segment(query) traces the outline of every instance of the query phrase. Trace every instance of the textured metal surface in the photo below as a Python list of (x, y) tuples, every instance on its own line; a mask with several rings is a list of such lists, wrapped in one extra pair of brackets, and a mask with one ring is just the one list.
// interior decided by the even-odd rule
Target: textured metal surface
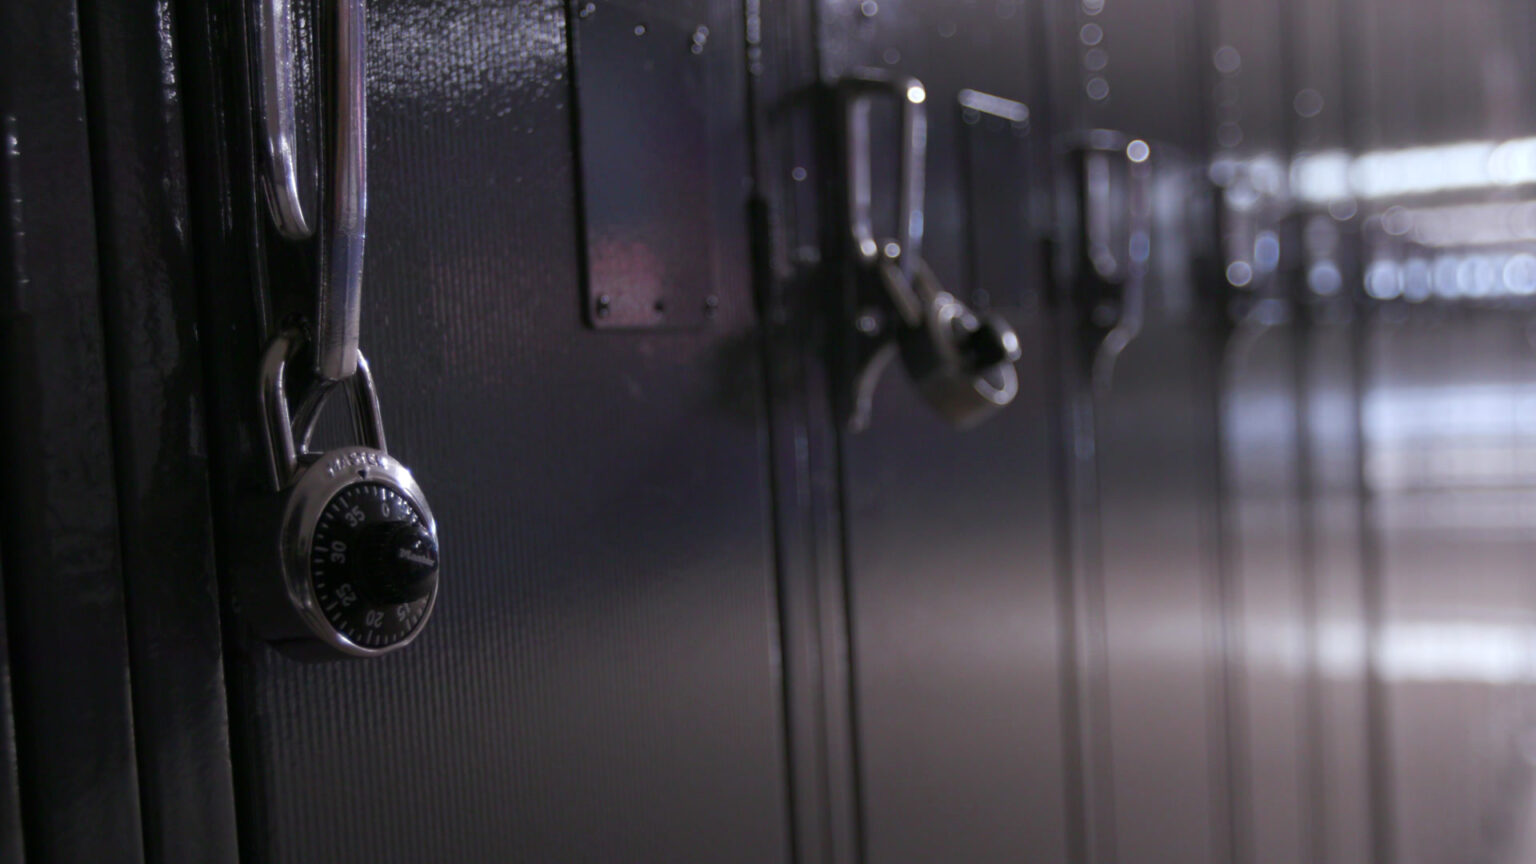
[(1225, 857), (1212, 838), (1226, 827), (1216, 809), (1226, 791), (1216, 791), (1222, 729), (1214, 714), (1218, 693), (1207, 659), (1212, 633), (1209, 578), (1214, 564), (1211, 481), (1213, 452), (1207, 437), (1212, 426), (1210, 393), (1200, 378), (1208, 359), (1198, 331), (1153, 323), (1119, 357), (1113, 389), (1102, 397), (1097, 409), (1105, 586), (1106, 644), (1114, 800), (1113, 823), (1095, 829), (1114, 831), (1114, 847), (1125, 860), (1220, 861)]
[(1228, 344), (1223, 367), (1223, 454), (1228, 478), (1224, 525), (1230, 545), (1228, 578), (1234, 587), (1227, 611), (1234, 623), (1229, 642), (1233, 712), (1234, 759), (1241, 760), (1232, 776), (1245, 787), (1234, 801), (1239, 861), (1282, 862), (1313, 860), (1311, 767), (1315, 765), (1310, 678), (1309, 583), (1304, 569), (1300, 514), (1295, 344), (1290, 322), (1240, 324)]
[(1531, 726), (1528, 655), (1535, 621), (1529, 576), (1532, 537), (1524, 518), (1533, 496), (1529, 476), (1516, 469), (1489, 483), (1479, 466), (1516, 463), (1531, 440), (1519, 419), (1536, 367), (1530, 354), (1525, 316), (1451, 311), (1443, 315), (1418, 314), (1407, 320), (1374, 319), (1369, 334), (1369, 379), (1362, 396), (1366, 422), (1367, 478), (1381, 544), (1382, 612), (1378, 648), (1387, 678), (1394, 860), (1416, 864), (1470, 859), (1512, 861), (1529, 820), (1530, 763), (1513, 755)]
[[(720, 231), (720, 307), (714, 327), (687, 333), (592, 334), (578, 307), (579, 247), (564, 10), (558, 1), (500, 5), (392, 2), (370, 8), (370, 243), (364, 323), (391, 445), (430, 491), (443, 536), (443, 590), (430, 627), (409, 650), (377, 661), (300, 666), (249, 640), (236, 643), (229, 656), (244, 855), (250, 861), (560, 860), (565, 861), (781, 861), (787, 855), (787, 824), (759, 346), (752, 321), (745, 207), (746, 141), (726, 136), (706, 167), (692, 165)], [(223, 284), (208, 300), (205, 328), (230, 337), (211, 357), (214, 390), (235, 395), (214, 407), (225, 536), (234, 539), (231, 502), (253, 492), (252, 410), (257, 346), (251, 309)], [(716, 3), (701, 21), (737, 61), (722, 63), (721, 100), (711, 105), (711, 127), (739, 131), (743, 115), (738, 8)], [(253, 208), (243, 166), (205, 211), (225, 210), (250, 233)], [(249, 159), (240, 133), (204, 141)]]
[[(1373, 765), (1367, 588), (1375, 556), (1359, 482), (1362, 453), (1359, 418), (1358, 340), (1360, 323), (1355, 292), (1341, 291), (1326, 297), (1313, 287), (1313, 274), (1340, 273), (1340, 285), (1357, 284), (1360, 276), (1356, 230), (1321, 211), (1302, 216), (1281, 241), (1292, 245), (1284, 254), (1300, 272), (1288, 276), (1296, 303), (1293, 312), (1301, 432), (1298, 465), (1303, 504), (1299, 554), (1312, 589), (1308, 613), (1310, 674), (1315, 681), (1310, 712), (1317, 731), (1312, 753), (1312, 821), (1311, 852), (1318, 863), (1377, 861), (1375, 837), (1382, 811), (1376, 798), (1377, 774)], [(1348, 145), (1351, 132), (1347, 51), (1353, 35), (1342, 26), (1348, 4), (1335, 0), (1302, 0), (1290, 6), (1285, 47), (1293, 117), (1289, 136), (1291, 153)]]
[[(720, 142), (711, 142), (710, 107), (741, 97), (721, 88), (739, 75), (740, 55), (730, 33), (709, 30), (708, 3), (591, 2), (571, 0), (570, 28), (577, 119), (587, 315), (596, 328), (676, 327), (702, 324), (715, 314), (717, 261), (710, 184), (699, 182)], [(717, 129), (714, 134), (740, 134), (740, 129)]]
[(236, 853), (235, 820), (209, 498), (207, 453), (191, 238), (187, 235), (186, 171), (176, 46), (168, 4), (127, 7), (91, 2), (82, 5), (82, 32), (96, 199), (107, 372), (113, 417), (116, 476), (132, 670), (134, 720), (147, 861), (234, 861)]
[(0, 285), (0, 543), (3, 547), (8, 641), (26, 856), (33, 861), (141, 861), (142, 845), (129, 689), (129, 670), (104, 352), (78, 23), (74, 3), (8, 4), (0, 10), (0, 184), (4, 201), (3, 270)]
[[(1026, 104), (1039, 104), (1044, 94), (1035, 10), (1016, 5), (864, 4), (839, 0), (821, 4), (822, 72), (830, 79), (849, 67), (880, 65), (922, 80), (930, 109), (924, 256), (946, 287), (974, 297), (983, 287), (1017, 328), (1027, 355), (1020, 365), (1020, 393), (1014, 404), (976, 429), (959, 433), (932, 414), (898, 370), (889, 371), (876, 394), (869, 431), (843, 438), (846, 554), (865, 857), (868, 862), (1062, 860), (1066, 854), (1061, 688), (1056, 586), (1057, 551), (1052, 448), (1054, 358), (1039, 286), (967, 284), (973, 273), (1027, 270), (1007, 256), (1027, 256), (1034, 237), (1024, 233), (982, 255), (967, 243), (967, 229), (976, 222), (1020, 223), (1009, 212), (1022, 204), (1000, 193), (1016, 185), (1011, 177), (979, 201), (971, 195), (964, 172), (967, 140), (957, 95), (968, 87)], [(1027, 178), (1027, 163), (1010, 166)]]
[(1340, 302), (1307, 305), (1304, 340), (1299, 348), (1305, 404), (1307, 458), (1305, 462), (1307, 555), (1315, 589), (1312, 652), (1319, 682), (1315, 708), (1321, 732), (1316, 745), (1317, 767), (1323, 777), (1314, 844), (1320, 863), (1371, 861), (1373, 811), (1367, 695), (1367, 651), (1361, 513), (1357, 478), (1360, 459), (1353, 343), (1355, 333), (1351, 297)]

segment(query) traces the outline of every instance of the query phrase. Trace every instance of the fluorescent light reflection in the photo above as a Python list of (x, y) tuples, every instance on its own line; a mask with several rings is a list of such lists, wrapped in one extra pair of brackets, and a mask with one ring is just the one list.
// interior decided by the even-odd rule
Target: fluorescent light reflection
[(1401, 208), (1400, 215), (1407, 235), (1420, 245), (1436, 248), (1455, 248), (1536, 242), (1536, 201), (1523, 200), (1515, 202), (1492, 202), (1441, 207)]
[[(1536, 628), (1530, 623), (1503, 621), (1435, 621), (1394, 623), (1384, 627), (1378, 647), (1381, 676), (1394, 683), (1438, 683), (1506, 685), (1536, 680)], [(1317, 657), (1320, 671), (1330, 679), (1344, 681), (1357, 680), (1365, 673), (1368, 654), (1367, 635), (1359, 626), (1335, 622), (1318, 630)]]
[(1442, 682), (1505, 685), (1533, 680), (1533, 663), (1536, 659), (1536, 645), (1531, 624), (1463, 621), (1389, 624), (1384, 630), (1379, 648), (1382, 675), (1388, 680), (1403, 682)]
[(1477, 141), (1390, 150), (1376, 150), (1354, 156), (1343, 150), (1322, 151), (1297, 157), (1291, 165), (1291, 192), (1297, 199), (1314, 204), (1325, 204), (1349, 198), (1380, 199), (1426, 195), (1449, 191), (1490, 189), (1536, 183), (1536, 137), (1499, 142)]

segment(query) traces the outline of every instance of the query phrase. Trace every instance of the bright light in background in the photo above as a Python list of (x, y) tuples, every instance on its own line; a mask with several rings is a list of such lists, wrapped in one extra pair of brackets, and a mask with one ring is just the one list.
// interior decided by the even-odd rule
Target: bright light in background
[(1439, 207), (1405, 208), (1403, 214), (1410, 236), (1421, 245), (1444, 248), (1521, 243), (1536, 241), (1536, 201), (1523, 200), (1514, 202), (1492, 202)]
[(1536, 648), (1532, 641), (1533, 631), (1530, 625), (1472, 622), (1396, 623), (1385, 628), (1380, 649), (1381, 672), (1387, 680), (1396, 681), (1481, 683), (1503, 685), (1532, 680)]
[[(1385, 680), (1396, 683), (1437, 683), (1507, 685), (1536, 680), (1536, 628), (1517, 622), (1438, 621), (1388, 624), (1378, 645), (1380, 672)], [(1317, 661), (1325, 674), (1338, 680), (1350, 680), (1364, 674), (1368, 653), (1365, 631), (1357, 625), (1338, 623), (1323, 627), (1319, 633)]]
[(1291, 165), (1291, 192), (1294, 197), (1303, 201), (1321, 204), (1350, 197), (1354, 194), (1349, 180), (1351, 159), (1346, 151), (1328, 151), (1300, 156)]
[(1486, 189), (1536, 183), (1536, 137), (1501, 142), (1477, 141), (1391, 150), (1370, 151), (1354, 157), (1338, 149), (1299, 156), (1291, 165), (1291, 193), (1300, 200), (1322, 204), (1353, 197), (1380, 199), (1461, 190)]

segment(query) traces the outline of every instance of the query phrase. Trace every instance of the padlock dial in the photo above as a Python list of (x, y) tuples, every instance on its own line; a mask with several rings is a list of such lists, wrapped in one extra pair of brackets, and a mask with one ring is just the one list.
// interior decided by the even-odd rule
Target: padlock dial
[(309, 574), (317, 606), (334, 629), (357, 646), (372, 649), (384, 649), (408, 638), (423, 621), (437, 583), (438, 547), (421, 508), (394, 486), (365, 480), (345, 486), (328, 500), (316, 524), (309, 559)]

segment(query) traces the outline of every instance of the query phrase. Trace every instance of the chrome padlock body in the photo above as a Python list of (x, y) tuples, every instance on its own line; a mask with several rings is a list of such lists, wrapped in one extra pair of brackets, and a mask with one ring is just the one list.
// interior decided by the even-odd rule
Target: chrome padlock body
[[(982, 321), (965, 305), (945, 292), (932, 302), (920, 348), (908, 348), (912, 341), (903, 342), (905, 363), (920, 393), (938, 413), (959, 429), (969, 429), (988, 419), (1015, 400), (1019, 386), (1016, 364), (1021, 355), (1016, 332), (1000, 316), (990, 315)], [(993, 335), (1004, 360), (976, 363), (966, 355), (965, 343), (985, 331)]]
[[(292, 360), (306, 347), (302, 334), (288, 332), (274, 340), (263, 361), (261, 386), (264, 434), (272, 494), (259, 507), (251, 526), (261, 550), (246, 580), (255, 582), (248, 614), (258, 634), (292, 655), (307, 659), (341, 656), (374, 657), (402, 648), (417, 637), (432, 613), (438, 594), (437, 526), (429, 505), (410, 471), (387, 452), (371, 372), (359, 353), (356, 373), (344, 382), (316, 383), (294, 411), (290, 411), (286, 376)], [(337, 389), (345, 389), (361, 444), (340, 447), (318, 454), (305, 452), (322, 402)], [(408, 585), (397, 576), (408, 571)]]
[(966, 304), (942, 288), (926, 262), (918, 262), (907, 292), (916, 308), (915, 320), (898, 335), (903, 365), (922, 397), (943, 417), (958, 428), (973, 428), (1013, 402), (1018, 392), (1017, 363), (1022, 354), (1017, 333), (999, 314), (978, 315)]

